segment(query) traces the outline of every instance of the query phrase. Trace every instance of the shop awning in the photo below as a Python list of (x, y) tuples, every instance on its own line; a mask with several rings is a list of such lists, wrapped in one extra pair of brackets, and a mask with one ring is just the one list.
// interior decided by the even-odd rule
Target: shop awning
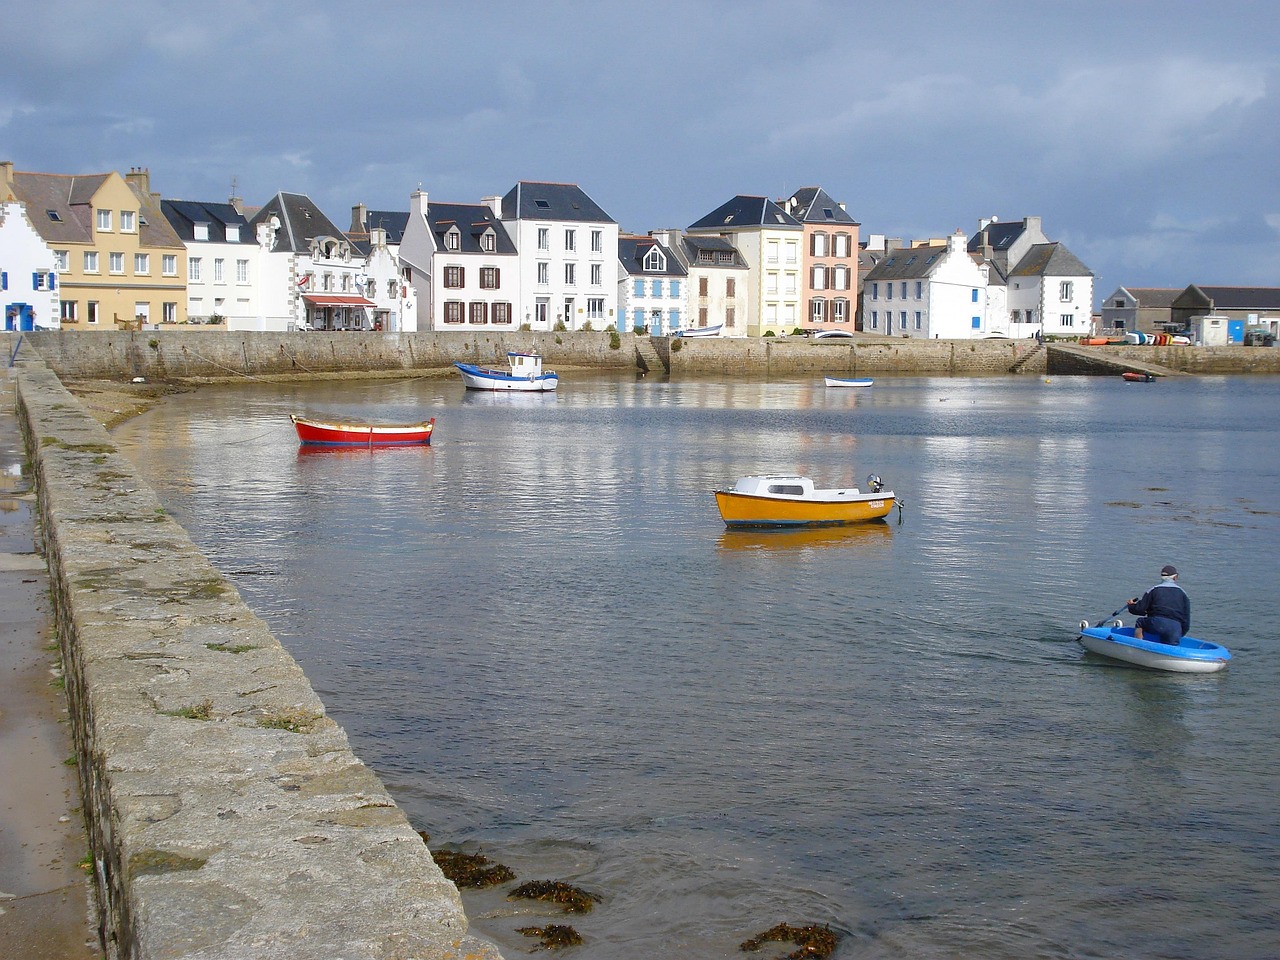
[(322, 294), (304, 294), (303, 297), (306, 302), (314, 306), (331, 307), (351, 306), (356, 307), (372, 307), (377, 306), (374, 302), (358, 295)]

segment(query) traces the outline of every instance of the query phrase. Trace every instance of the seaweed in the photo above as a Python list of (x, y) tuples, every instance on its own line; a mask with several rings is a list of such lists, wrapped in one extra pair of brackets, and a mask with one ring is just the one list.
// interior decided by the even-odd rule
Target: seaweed
[(519, 886), (509, 894), (508, 899), (524, 898), (554, 902), (560, 904), (566, 913), (586, 913), (592, 910), (595, 902), (599, 902), (602, 898), (560, 881), (532, 881)]
[(829, 926), (812, 924), (803, 926), (793, 926), (782, 922), (742, 943), (739, 949), (743, 951), (756, 951), (767, 941), (792, 942), (800, 948), (784, 956), (786, 960), (824, 960), (832, 955), (838, 943), (839, 936), (830, 930)]

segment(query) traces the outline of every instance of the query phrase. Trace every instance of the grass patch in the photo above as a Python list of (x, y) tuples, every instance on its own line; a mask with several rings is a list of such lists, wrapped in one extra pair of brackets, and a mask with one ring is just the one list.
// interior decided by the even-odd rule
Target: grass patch
[(310, 733), (316, 728), (323, 717), (301, 709), (289, 708), (280, 710), (268, 712), (258, 719), (257, 725), (261, 728), (283, 730), (294, 733)]
[(206, 648), (213, 651), (237, 654), (259, 649), (257, 645), (247, 644), (205, 643)]
[(201, 703), (169, 711), (162, 711), (163, 715), (167, 716), (206, 721), (211, 720), (213, 715), (213, 704), (211, 700), (207, 699)]
[(165, 850), (153, 849), (142, 851), (129, 859), (129, 871), (132, 876), (159, 875), (176, 872), (198, 870), (206, 864), (207, 858), (186, 856)]

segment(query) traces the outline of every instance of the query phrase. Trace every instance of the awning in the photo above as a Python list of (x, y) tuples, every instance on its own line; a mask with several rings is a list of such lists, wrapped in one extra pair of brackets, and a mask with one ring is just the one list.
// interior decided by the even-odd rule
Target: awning
[(327, 307), (342, 306), (374, 307), (377, 303), (357, 295), (323, 294), (303, 294), (304, 300), (311, 305)]

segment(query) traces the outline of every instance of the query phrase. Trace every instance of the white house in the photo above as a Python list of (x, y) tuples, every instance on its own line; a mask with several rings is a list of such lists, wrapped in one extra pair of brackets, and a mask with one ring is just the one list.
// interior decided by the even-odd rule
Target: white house
[(773, 201), (763, 197), (738, 195), (690, 226), (685, 230), (689, 237), (719, 237), (729, 242), (747, 264), (746, 318), (738, 322), (745, 323), (748, 335), (763, 335), (768, 332), (788, 334), (800, 324), (803, 316), (803, 225)]
[(889, 250), (867, 273), (863, 282), (863, 326), (865, 332), (925, 339), (969, 339), (988, 335), (987, 270), (968, 254), (964, 234), (957, 233), (942, 241)]
[(38, 328), (55, 328), (59, 326), (60, 310), (57, 257), (29, 220), (24, 203), (14, 200), (0, 203), (0, 302), (4, 309), (3, 330), (32, 330)]
[(687, 270), (675, 253), (653, 236), (624, 236), (619, 238), (619, 329), (647, 328), (650, 335), (670, 334), (687, 326)]
[(618, 224), (577, 185), (520, 181), (500, 200), (500, 215), (519, 252), (519, 277), (517, 285), (517, 326), (527, 325), (532, 330), (603, 328), (618, 326)]
[(351, 227), (346, 235), (353, 244), (358, 255), (365, 260), (365, 276), (358, 278), (366, 298), (376, 303), (372, 311), (374, 330), (413, 332), (417, 330), (417, 297), (399, 258), (399, 251), (409, 214), (402, 211), (369, 211), (363, 203), (352, 207)]
[(262, 254), (254, 231), (234, 203), (211, 203), (177, 200), (161, 200), (161, 211), (187, 249), (187, 316), (190, 323), (225, 321), (227, 330), (264, 330), (257, 292)]
[(1007, 280), (1010, 321), (1009, 336), (1024, 337), (1036, 335), (1069, 337), (1088, 336), (1092, 333), (1093, 273), (1062, 244), (1054, 242), (1033, 245), (1019, 263), (1010, 269)]
[(683, 235), (678, 229), (653, 231), (653, 236), (679, 259), (687, 272), (685, 312), (689, 328), (722, 327), (720, 337), (746, 337), (750, 314), (747, 309), (750, 272), (746, 261), (730, 240), (718, 235)]
[(419, 328), (429, 330), (473, 329), (512, 329), (519, 326), (520, 257), (504, 223), (496, 217), (497, 197), (483, 204), (442, 203), (429, 201), (428, 193), (419, 189), (410, 196), (410, 209), (399, 248), (399, 259), (416, 298)]
[(255, 214), (250, 223), (265, 253), (259, 290), (262, 329), (372, 330), (374, 321), (372, 311), (378, 304), (364, 296), (361, 283), (367, 265), (344, 234), (305, 195), (279, 192)]

